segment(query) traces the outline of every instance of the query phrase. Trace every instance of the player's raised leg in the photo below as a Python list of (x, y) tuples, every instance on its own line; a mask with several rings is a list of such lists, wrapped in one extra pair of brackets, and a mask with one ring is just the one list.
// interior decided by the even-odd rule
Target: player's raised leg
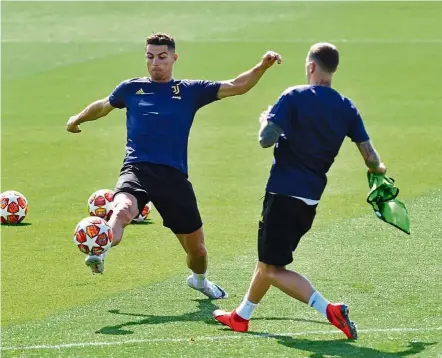
[(137, 216), (139, 212), (137, 198), (133, 194), (126, 192), (118, 192), (114, 197), (114, 210), (113, 214), (108, 222), (111, 227), (113, 231), (113, 238), (112, 247), (119, 244), (123, 236), (124, 228), (132, 222), (133, 218)]
[[(114, 197), (114, 211), (108, 223), (112, 230), (113, 236), (112, 247), (118, 245), (122, 238), (125, 227), (130, 224), (132, 220), (138, 213), (138, 203), (135, 196), (127, 192), (118, 192)], [(104, 269), (104, 261), (110, 249), (99, 256), (93, 255), (89, 255), (85, 261), (86, 265), (90, 267), (93, 273), (103, 273)]]
[(208, 297), (212, 299), (223, 299), (228, 297), (228, 294), (221, 287), (210, 281), (206, 277), (208, 262), (207, 250), (204, 241), (204, 233), (202, 227), (197, 230), (189, 234), (176, 234), (187, 255), (186, 259), (187, 261), (187, 266), (191, 269), (192, 273), (187, 280), (187, 284), (192, 288), (201, 292)]

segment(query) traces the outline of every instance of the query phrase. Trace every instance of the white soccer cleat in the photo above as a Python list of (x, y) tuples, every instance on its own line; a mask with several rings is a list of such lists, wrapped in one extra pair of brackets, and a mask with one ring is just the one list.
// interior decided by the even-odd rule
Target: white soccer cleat
[(188, 286), (202, 293), (211, 299), (224, 299), (228, 297), (228, 293), (223, 289), (219, 286), (212, 282), (208, 280), (206, 280), (206, 282), (205, 286), (201, 288), (197, 286), (195, 281), (192, 276), (191, 274), (187, 279), (187, 282)]
[(98, 273), (99, 273), (103, 274), (104, 268), (104, 260), (101, 254), (100, 256), (94, 255), (88, 255), (85, 261), (85, 264), (91, 268), (93, 274)]

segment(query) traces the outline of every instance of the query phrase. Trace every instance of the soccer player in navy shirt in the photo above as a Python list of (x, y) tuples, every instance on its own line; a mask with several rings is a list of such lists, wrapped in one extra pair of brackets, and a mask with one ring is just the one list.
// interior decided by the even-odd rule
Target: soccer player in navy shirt
[(326, 186), (328, 172), (345, 138), (349, 137), (357, 145), (370, 171), (385, 173), (385, 167), (381, 162), (378, 154), (371, 143), (358, 110), (350, 100), (331, 88), (331, 81), (339, 62), (339, 53), (334, 45), (326, 43), (318, 43), (311, 47), (306, 60), (306, 72), (308, 85), (290, 87), (284, 91), (274, 106), (261, 114), (260, 120), (261, 124), (259, 139), (262, 148), (270, 147), (275, 144), (274, 159), (267, 185), (262, 214), (258, 230), (258, 263), (248, 291), (239, 307), (232, 312), (216, 310), (214, 316), (216, 320), (236, 331), (243, 332), (248, 330), (249, 321), (254, 310), (271, 286), (275, 286), (290, 296), (313, 307), (338, 328), (350, 339), (357, 339), (357, 327), (349, 318), (347, 305), (340, 303), (331, 303), (320, 294), (304, 276), (284, 267), (293, 261), (292, 253), (296, 248), (302, 236), (311, 228), (316, 212), (316, 208)]
[[(267, 52), (258, 64), (234, 79), (220, 82), (201, 80), (177, 80), (172, 77), (173, 66), (178, 57), (175, 51), (175, 41), (169, 34), (157, 33), (147, 37), (145, 52), (149, 78), (135, 78), (124, 81), (106, 98), (93, 102), (79, 114), (71, 117), (67, 124), (67, 131), (79, 134), (81, 123), (94, 120), (105, 116), (115, 108), (126, 108), (127, 116), (127, 136), (126, 155), (115, 190), (114, 201), (114, 212), (109, 221), (113, 234), (112, 246), (118, 245), (122, 238), (124, 229), (142, 210), (147, 202), (151, 201), (162, 216), (164, 226), (168, 227), (177, 236), (187, 255), (187, 264), (193, 273), (186, 279), (189, 286), (201, 292), (210, 298), (226, 298), (227, 294), (223, 289), (206, 279), (207, 257), (201, 218), (192, 186), (188, 179), (187, 154), (189, 132), (196, 112), (202, 107), (222, 98), (244, 94), (254, 87), (266, 70), (276, 62), (281, 63), (280, 55), (271, 51)], [(94, 273), (102, 273), (104, 269), (104, 259), (108, 252), (99, 256), (91, 255), (86, 258), (86, 263)]]

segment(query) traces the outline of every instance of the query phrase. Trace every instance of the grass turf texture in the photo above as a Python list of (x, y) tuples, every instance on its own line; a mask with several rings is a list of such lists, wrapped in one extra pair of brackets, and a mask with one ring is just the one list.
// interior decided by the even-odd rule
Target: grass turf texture
[[(2, 190), (22, 191), (30, 202), (30, 213), (23, 226), (2, 228), (2, 347), (10, 347), (111, 341), (115, 345), (67, 346), (58, 349), (4, 350), (3, 356), (265, 356), (316, 357), (331, 356), (354, 357), (440, 357), (442, 350), (442, 328), (440, 243), (441, 231), (441, 99), (438, 79), (429, 63), (442, 63), (442, 40), (439, 35), (441, 3), (73, 3), (2, 2)], [(368, 190), (361, 158), (353, 144), (346, 142), (329, 175), (329, 183), (312, 230), (302, 241), (292, 267), (306, 274), (327, 298), (347, 301), (362, 332), (358, 343), (348, 343), (314, 311), (272, 289), (257, 312), (249, 335), (236, 335), (213, 323), (210, 312), (218, 305), (229, 310), (237, 305), (246, 291), (255, 262), (256, 230), (264, 187), (273, 151), (260, 149), (256, 142), (257, 117), (288, 85), (304, 83), (303, 70), (305, 54), (312, 42), (334, 40), (341, 51), (341, 66), (334, 82), (335, 87), (354, 100), (362, 112), (369, 133), (401, 190), (400, 197), (409, 205), (413, 236), (406, 236), (376, 219), (364, 199)], [(70, 135), (63, 130), (66, 120), (96, 98), (105, 97), (123, 79), (146, 75), (143, 53), (144, 37), (153, 31), (167, 31), (175, 35), (180, 56), (175, 71), (175, 78), (227, 79), (251, 67), (268, 48), (282, 53), (284, 64), (271, 69), (254, 90), (245, 96), (223, 100), (199, 111), (191, 133), (189, 153), (190, 177), (195, 187), (205, 227), (210, 258), (209, 276), (228, 290), (231, 298), (221, 302), (209, 302), (185, 286), (186, 269), (182, 249), (154, 211), (153, 224), (128, 226), (123, 243), (108, 256), (105, 276), (91, 276), (83, 262), (84, 257), (74, 246), (71, 239), (76, 223), (86, 216), (86, 198), (95, 190), (114, 186), (124, 154), (124, 111), (114, 111), (108, 118), (83, 125), (81, 135)], [(417, 328), (425, 331), (372, 331), (393, 328)], [(266, 338), (256, 333), (275, 334)]]

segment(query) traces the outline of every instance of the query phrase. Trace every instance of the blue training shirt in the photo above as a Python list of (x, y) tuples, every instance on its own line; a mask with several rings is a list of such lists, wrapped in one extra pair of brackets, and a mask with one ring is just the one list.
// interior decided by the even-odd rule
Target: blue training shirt
[(328, 181), (326, 174), (333, 163), (346, 136), (354, 142), (362, 142), (370, 140), (356, 106), (347, 98), (341, 95), (334, 89), (324, 86), (312, 86), (308, 85), (291, 87), (284, 91), (269, 113), (268, 120), (282, 128), (283, 133), (279, 138), (274, 149), (274, 159), (266, 189), (267, 191), (285, 195), (301, 197), (319, 201)]
[(125, 163), (147, 162), (167, 165), (175, 168), (187, 175), (188, 171), (187, 154), (189, 133), (196, 113), (200, 108), (212, 102), (216, 101), (220, 83), (202, 80), (172, 80), (166, 83), (154, 82), (147, 78), (133, 78), (125, 81), (118, 85), (109, 98), (110, 103), (114, 108), (127, 108), (127, 138)]

